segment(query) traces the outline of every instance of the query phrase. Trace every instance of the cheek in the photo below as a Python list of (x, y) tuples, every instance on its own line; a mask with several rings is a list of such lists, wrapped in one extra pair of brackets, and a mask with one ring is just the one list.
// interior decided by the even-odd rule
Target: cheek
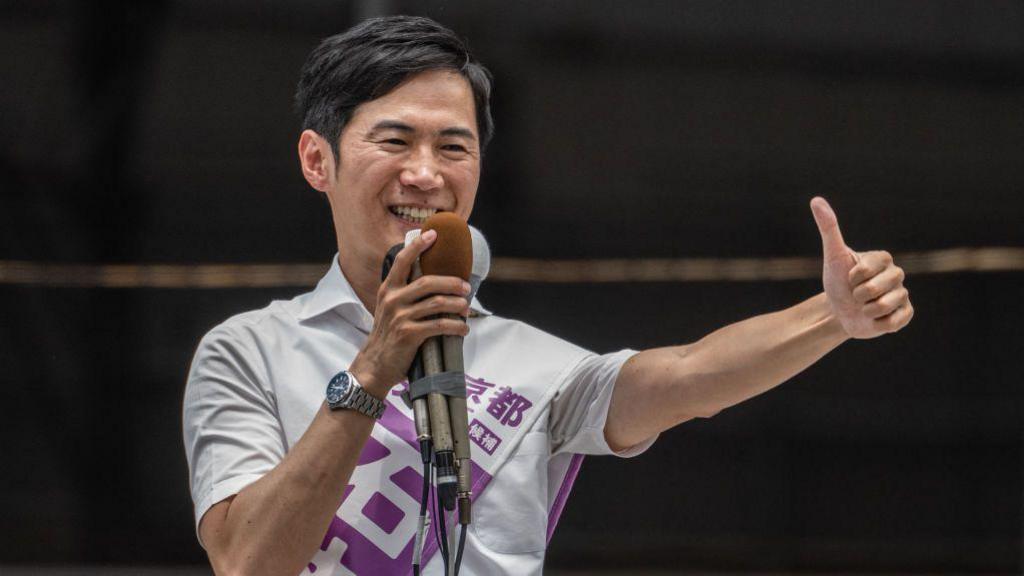
[(376, 157), (371, 152), (370, 154), (352, 157), (351, 161), (344, 162), (341, 167), (341, 178), (337, 192), (346, 196), (349, 202), (353, 204), (379, 204), (380, 197), (388, 188), (391, 183), (397, 176), (397, 169), (389, 159)]
[(480, 175), (480, 171), (478, 167), (462, 167), (453, 171), (452, 175), (455, 181), (455, 185), (461, 196), (471, 191), (474, 195), (479, 183)]
[(461, 174), (457, 189), (458, 193), (457, 201), (460, 215), (468, 219), (473, 207), (479, 184), (479, 171), (466, 171)]

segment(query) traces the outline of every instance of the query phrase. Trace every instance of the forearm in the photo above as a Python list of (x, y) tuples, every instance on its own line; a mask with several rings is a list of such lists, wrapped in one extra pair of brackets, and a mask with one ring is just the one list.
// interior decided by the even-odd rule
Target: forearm
[(331, 411), (323, 404), (309, 428), (278, 465), (263, 477), (241, 491), (234, 499), (217, 505), (204, 516), (202, 534), (216, 574), (296, 574), (301, 572), (320, 544), (331, 520), (341, 503), (343, 493), (373, 426), (373, 419), (351, 410)]
[(624, 365), (616, 383), (605, 431), (609, 443), (616, 448), (628, 447), (693, 417), (707, 417), (779, 385), (812, 364), (848, 338), (838, 321), (833, 317), (825, 294), (820, 294), (785, 310), (751, 318), (719, 329), (694, 344), (648, 350), (637, 354)]
[[(231, 499), (212, 506), (201, 521), (200, 532), (217, 574), (296, 574), (301, 572), (320, 544), (341, 502), (347, 485), (374, 424), (372, 419), (353, 410), (331, 411), (323, 404), (308, 429), (275, 468)], [(465, 321), (436, 315), (468, 315), (470, 284), (459, 277), (427, 275), (408, 283), (415, 260), (437, 239), (436, 231), (426, 231), (400, 251), (385, 281), (380, 285), (373, 310), (374, 325), (362, 348), (348, 368), (367, 393), (384, 399), (393, 386), (405, 378), (405, 372), (424, 340), (442, 335), (465, 336), (469, 331)]]

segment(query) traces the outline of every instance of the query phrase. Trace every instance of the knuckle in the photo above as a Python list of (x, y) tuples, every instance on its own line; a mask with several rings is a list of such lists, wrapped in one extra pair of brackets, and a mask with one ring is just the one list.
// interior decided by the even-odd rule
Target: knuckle
[(903, 328), (907, 323), (907, 319), (905, 316), (899, 315), (894, 314), (891, 324), (892, 326), (892, 332), (896, 332)]
[(408, 269), (411, 265), (415, 255), (410, 249), (410, 246), (407, 246), (400, 251), (399, 251), (395, 258), (391, 271), (389, 272), (389, 276), (396, 273), (395, 269)]
[(405, 339), (410, 335), (413, 330), (412, 324), (404, 320), (398, 322), (393, 326), (392, 331), (395, 335), (401, 339)]
[(444, 311), (448, 311), (451, 307), (451, 302), (450, 297), (442, 295), (437, 295), (432, 298), (432, 309), (439, 312)]
[(893, 261), (893, 257), (891, 253), (885, 250), (883, 250), (879, 252), (885, 262), (890, 263)]
[(899, 305), (902, 300), (902, 294), (899, 290), (895, 290), (885, 293), (879, 300), (884, 302), (890, 309), (893, 309)]
[(868, 297), (868, 300), (872, 300), (876, 299), (882, 295), (882, 291), (881, 287), (874, 283), (872, 283), (866, 286), (866, 293)]
[(421, 331), (416, 325), (410, 322), (405, 322), (398, 329), (400, 336), (400, 341), (406, 345), (417, 345), (422, 342)]
[(395, 307), (396, 301), (396, 297), (394, 293), (389, 291), (385, 291), (378, 299), (381, 309), (382, 307), (385, 311), (389, 311)]
[(865, 284), (855, 290), (854, 295), (855, 299), (862, 303), (866, 303), (877, 298), (877, 288), (872, 284)]
[(411, 312), (407, 309), (401, 309), (395, 311), (392, 316), (392, 320), (393, 324), (396, 328), (401, 328), (407, 325), (411, 318)]

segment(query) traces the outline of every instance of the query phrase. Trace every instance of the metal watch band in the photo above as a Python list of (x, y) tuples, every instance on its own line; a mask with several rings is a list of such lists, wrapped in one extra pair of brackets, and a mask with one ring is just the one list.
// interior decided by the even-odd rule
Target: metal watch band
[(384, 402), (365, 391), (353, 377), (353, 389), (346, 402), (346, 407), (353, 409), (372, 418), (377, 419), (381, 418), (386, 407)]
[(327, 394), (328, 405), (331, 410), (348, 409), (354, 410), (375, 419), (380, 419), (386, 407), (385, 403), (364, 390), (354, 375), (346, 369), (333, 377), (328, 385)]

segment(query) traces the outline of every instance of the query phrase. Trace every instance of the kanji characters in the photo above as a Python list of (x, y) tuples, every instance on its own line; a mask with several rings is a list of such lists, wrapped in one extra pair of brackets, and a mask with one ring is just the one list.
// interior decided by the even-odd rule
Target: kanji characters
[(486, 411), (493, 416), (502, 424), (512, 427), (517, 427), (522, 421), (524, 412), (533, 406), (532, 402), (520, 395), (515, 393), (508, 387), (499, 388), (499, 394), (492, 398)]
[(480, 404), (480, 398), (490, 390), (494, 388), (494, 384), (481, 379), (474, 378), (466, 375), (466, 387), (467, 409), (472, 413), (474, 404)]

